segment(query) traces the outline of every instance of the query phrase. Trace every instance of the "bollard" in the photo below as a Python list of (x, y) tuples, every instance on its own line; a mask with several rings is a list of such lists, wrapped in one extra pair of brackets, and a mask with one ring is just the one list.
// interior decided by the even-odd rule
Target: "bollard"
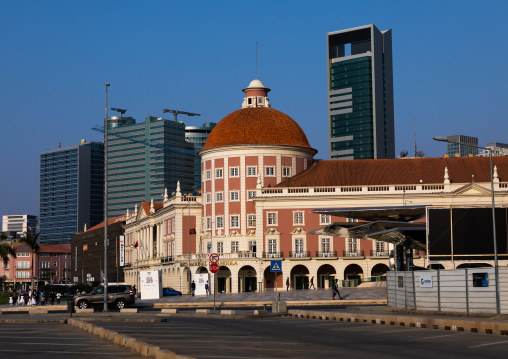
[(72, 317), (72, 313), (74, 312), (74, 303), (72, 299), (68, 300), (67, 301), (67, 310), (69, 313), (70, 317)]

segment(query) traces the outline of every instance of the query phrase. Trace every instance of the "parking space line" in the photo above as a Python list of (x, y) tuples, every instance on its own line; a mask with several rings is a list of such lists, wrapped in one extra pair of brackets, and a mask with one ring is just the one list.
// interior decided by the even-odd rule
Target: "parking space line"
[(472, 346), (467, 348), (469, 349), (481, 347), (493, 345), (496, 345), (508, 343), (508, 341), (502, 341), (498, 342), (488, 343)]
[(459, 333), (447, 334), (435, 336), (420, 338), (413, 339), (414, 341), (419, 340), (433, 339), (438, 338), (453, 336), (459, 335), (463, 335), (466, 333), (460, 332)]
[(411, 332), (417, 330), (421, 330), (418, 328), (413, 329), (406, 328), (408, 329), (400, 330), (388, 330), (380, 332), (371, 333), (363, 334), (367, 336), (372, 335), (387, 334), (403, 332)]

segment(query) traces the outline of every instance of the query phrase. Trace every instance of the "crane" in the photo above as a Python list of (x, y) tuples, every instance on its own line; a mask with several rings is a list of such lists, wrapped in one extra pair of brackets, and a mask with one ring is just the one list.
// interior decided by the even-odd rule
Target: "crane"
[(191, 116), (202, 116), (199, 114), (193, 113), (181, 111), (175, 110), (163, 109), (163, 113), (173, 113), (174, 117), (174, 121), (177, 121), (177, 115), (180, 114)]

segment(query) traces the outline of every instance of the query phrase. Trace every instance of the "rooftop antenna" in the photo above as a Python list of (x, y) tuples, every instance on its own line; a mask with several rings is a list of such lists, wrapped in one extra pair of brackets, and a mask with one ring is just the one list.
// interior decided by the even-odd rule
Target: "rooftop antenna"
[(415, 117), (414, 120), (414, 132), (415, 148), (415, 157), (416, 159), (417, 149), (416, 133), (415, 121)]
[(256, 50), (256, 74), (255, 78), (258, 79), (258, 74), (257, 70), (258, 64), (258, 42), (255, 42)]

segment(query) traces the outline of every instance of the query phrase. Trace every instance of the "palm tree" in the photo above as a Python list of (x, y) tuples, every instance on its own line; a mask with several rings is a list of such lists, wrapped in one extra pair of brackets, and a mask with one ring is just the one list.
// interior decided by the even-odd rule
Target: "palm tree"
[[(5, 267), (9, 263), (9, 259), (11, 255), (15, 258), (16, 258), (16, 253), (13, 247), (8, 243), (5, 240), (1, 240), (0, 243), (0, 258), (4, 263)], [(2, 239), (3, 239), (3, 236), (4, 232), (2, 232)]]
[(23, 237), (21, 237), (21, 243), (25, 244), (31, 249), (32, 253), (31, 279), (31, 289), (33, 290), (34, 286), (34, 282), (33, 284), (34, 279), (33, 275), (34, 265), (34, 260), (35, 254), (39, 252), (39, 242), (38, 238), (40, 233), (25, 232)]

